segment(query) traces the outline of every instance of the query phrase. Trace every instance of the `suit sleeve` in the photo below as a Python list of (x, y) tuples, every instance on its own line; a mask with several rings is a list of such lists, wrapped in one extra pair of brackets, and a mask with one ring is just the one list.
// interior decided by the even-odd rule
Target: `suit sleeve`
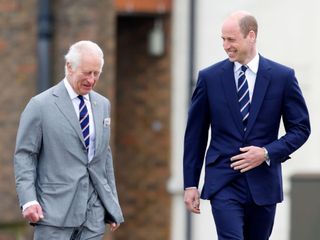
[(210, 123), (209, 108), (207, 92), (205, 81), (201, 76), (201, 71), (198, 80), (197, 85), (192, 96), (191, 103), (189, 110), (184, 142), (183, 170), (184, 172), (184, 188), (191, 187), (198, 187), (199, 181), (208, 139), (208, 132)]
[(35, 100), (32, 98), (21, 115), (20, 122), (17, 134), (16, 142), (16, 146), (14, 156), (14, 166), (16, 185), (20, 206), (22, 206), (26, 203), (37, 199), (35, 187), (36, 172), (37, 166), (38, 154), (40, 150), (42, 141), (41, 118), (41, 113), (39, 108)]
[(290, 158), (289, 155), (295, 151), (305, 143), (309, 136), (311, 131), (308, 110), (304, 99), (293, 70), (289, 72), (285, 91), (284, 98), (282, 106), (283, 112), (282, 116), (286, 134), (279, 139), (265, 146), (268, 150), (271, 161), (275, 160), (279, 160), (282, 162)]

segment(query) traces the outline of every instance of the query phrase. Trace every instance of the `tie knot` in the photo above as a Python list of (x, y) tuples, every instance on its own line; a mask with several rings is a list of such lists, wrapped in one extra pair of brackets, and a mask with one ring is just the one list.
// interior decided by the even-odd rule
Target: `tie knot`
[(241, 70), (245, 73), (248, 67), (246, 65), (242, 65), (241, 68)]
[(79, 101), (84, 101), (84, 99), (82, 95), (78, 95), (78, 98), (81, 100)]

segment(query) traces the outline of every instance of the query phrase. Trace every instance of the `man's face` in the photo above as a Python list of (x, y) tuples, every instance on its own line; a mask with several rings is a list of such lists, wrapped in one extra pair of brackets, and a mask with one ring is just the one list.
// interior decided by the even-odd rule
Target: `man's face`
[(243, 35), (240, 30), (240, 29), (239, 25), (237, 21), (233, 19), (230, 19), (225, 22), (222, 27), (222, 33), (223, 47), (228, 56), (230, 61), (233, 62), (237, 61), (238, 62), (242, 64), (246, 64), (251, 60), (252, 56), (254, 40), (256, 40), (251, 37), (255, 37), (253, 32), (251, 31), (245, 38)]
[(79, 65), (74, 69), (72, 68), (71, 64), (67, 62), (68, 77), (67, 78), (70, 84), (76, 93), (80, 95), (84, 95), (89, 93), (92, 90), (99, 78), (101, 73), (102, 63), (100, 58), (92, 54), (83, 54), (80, 61)]

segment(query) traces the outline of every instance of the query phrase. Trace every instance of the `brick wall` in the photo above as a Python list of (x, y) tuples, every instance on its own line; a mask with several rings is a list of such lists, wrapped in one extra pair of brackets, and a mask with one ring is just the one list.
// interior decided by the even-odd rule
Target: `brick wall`
[(118, 178), (118, 186), (120, 194), (120, 198), (124, 212), (126, 222), (122, 226), (120, 231), (115, 233), (115, 240), (164, 240), (169, 239), (170, 215), (170, 199), (166, 189), (166, 185), (169, 175), (169, 143), (170, 89), (169, 26), (169, 17), (165, 16), (166, 47), (164, 56), (158, 57), (149, 56), (147, 50), (147, 36), (154, 23), (154, 17), (130, 16), (132, 17), (119, 17), (117, 27), (117, 73), (116, 100), (117, 104), (116, 113), (116, 167), (119, 171)]
[(0, 239), (15, 239), (17, 232), (24, 231), (26, 225), (21, 217), (21, 213), (17, 201), (13, 174), (12, 159), (15, 143), (16, 129), (21, 111), (24, 107), (27, 100), (35, 93), (36, 81), (36, 73), (37, 69), (35, 51), (36, 53), (36, 0), (21, 1), (17, 0), (2, 0), (0, 3), (0, 66), (1, 77), (0, 100), (1, 105), (0, 110), (0, 127), (1, 131), (0, 138), (0, 226)]
[[(120, 18), (117, 24), (112, 0), (56, 0), (51, 2), (53, 17), (52, 54), (52, 84), (60, 81), (64, 76), (64, 55), (70, 45), (76, 41), (84, 39), (96, 41), (103, 49), (105, 54), (105, 66), (96, 90), (111, 99), (113, 112), (112, 131), (114, 158), (120, 201), (124, 211), (125, 222), (115, 234), (110, 234), (104, 239), (127, 240), (169, 240), (170, 212), (170, 197), (166, 190), (166, 185), (169, 175), (169, 134), (170, 98), (169, 17), (165, 15), (166, 49), (163, 57), (152, 57), (147, 54), (146, 48), (147, 34), (153, 24), (153, 17)], [(38, 0), (0, 0), (0, 67), (2, 87), (0, 89), (0, 200), (0, 240), (30, 239), (32, 229), (22, 219), (16, 196), (12, 165), (12, 160), (19, 117), (28, 100), (36, 94), (37, 84), (37, 16)], [(116, 54), (116, 39), (118, 45)]]
[(115, 0), (116, 10), (119, 12), (127, 12), (154, 13), (165, 13), (170, 12), (171, 8), (171, 4), (172, 0)]

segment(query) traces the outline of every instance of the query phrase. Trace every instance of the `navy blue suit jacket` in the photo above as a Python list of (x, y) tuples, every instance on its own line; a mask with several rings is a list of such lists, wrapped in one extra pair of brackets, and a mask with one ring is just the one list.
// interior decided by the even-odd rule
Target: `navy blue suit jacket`
[[(252, 98), (248, 123), (246, 132), (243, 130), (242, 119), (239, 107), (234, 75), (234, 64), (227, 59), (211, 66), (199, 72), (197, 85), (192, 98), (185, 135), (184, 158), (184, 187), (198, 186), (202, 167), (205, 163), (205, 180), (201, 195), (202, 199), (208, 199), (229, 182), (241, 173), (231, 168), (231, 157), (240, 153), (238, 148), (250, 145), (264, 147), (268, 150), (271, 161), (270, 167), (265, 163), (245, 173), (253, 200), (259, 205), (273, 204), (283, 200), (281, 163), (288, 159), (290, 154), (299, 148), (307, 139), (310, 133), (310, 127), (308, 111), (293, 69), (279, 64), (260, 56), (259, 66)], [(284, 136), (278, 137), (281, 118), (282, 118), (286, 132)], [(207, 148), (209, 127), (211, 127), (211, 137)]]

